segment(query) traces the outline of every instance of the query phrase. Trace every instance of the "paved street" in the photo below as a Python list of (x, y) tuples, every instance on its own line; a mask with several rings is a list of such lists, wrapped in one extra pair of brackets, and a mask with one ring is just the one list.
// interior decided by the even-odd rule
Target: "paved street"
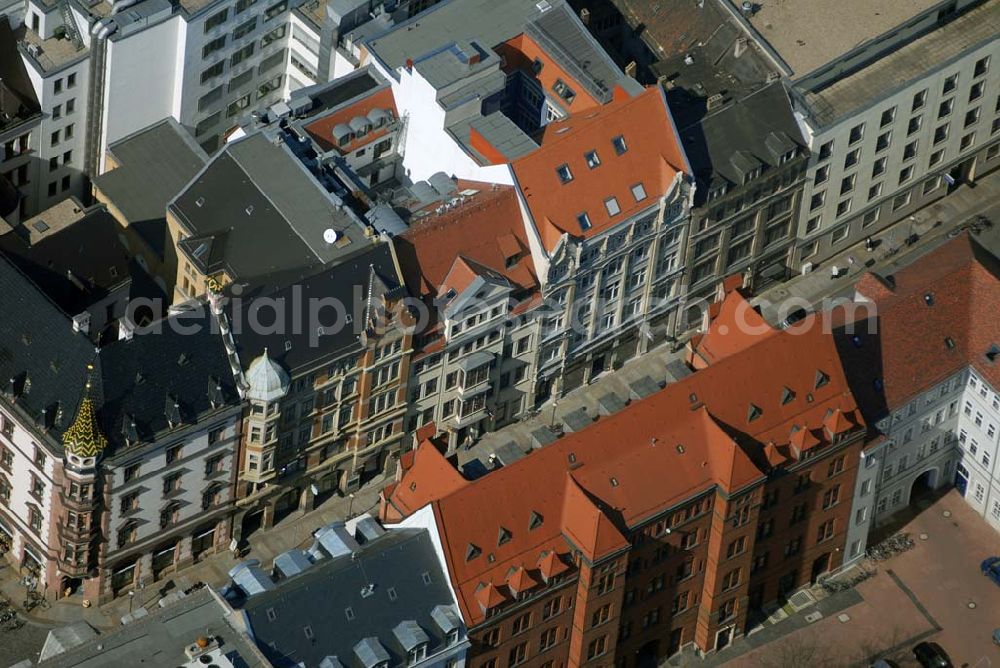
[[(1000, 648), (992, 643), (991, 632), (1000, 625), (1000, 589), (980, 575), (979, 564), (984, 557), (1000, 553), (1000, 539), (953, 489), (902, 527), (917, 543), (914, 549), (880, 564), (878, 575), (858, 585), (856, 592), (863, 600), (801, 628), (779, 638), (747, 653), (747, 644), (758, 644), (753, 635), (732, 648), (746, 652), (728, 661), (703, 663), (738, 668), (797, 665), (824, 666), (862, 666), (874, 657), (891, 659), (901, 666), (915, 666), (910, 649), (918, 642), (929, 639), (939, 643), (950, 654), (955, 666), (1000, 666)], [(768, 631), (778, 637), (783, 621)], [(803, 609), (800, 617), (823, 607)]]

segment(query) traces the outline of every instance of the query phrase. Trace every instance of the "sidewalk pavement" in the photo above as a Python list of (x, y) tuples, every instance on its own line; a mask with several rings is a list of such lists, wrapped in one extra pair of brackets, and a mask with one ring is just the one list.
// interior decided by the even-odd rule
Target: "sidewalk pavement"
[[(120, 625), (121, 617), (140, 607), (152, 610), (163, 595), (174, 591), (187, 589), (201, 581), (214, 588), (220, 588), (228, 582), (228, 572), (237, 562), (228, 550), (223, 550), (138, 591), (132, 600), (126, 595), (101, 606), (82, 607), (82, 597), (74, 596), (49, 603), (49, 608), (36, 607), (29, 614), (19, 610), (19, 614), (30, 624), (53, 627), (70, 624), (82, 620), (101, 630), (110, 629)], [(370, 511), (377, 506), (379, 493), (386, 482), (386, 476), (379, 476), (354, 493), (353, 498), (333, 496), (311, 512), (296, 511), (268, 531), (258, 531), (249, 537), (250, 552), (242, 558), (255, 558), (268, 568), (276, 555), (288, 550), (312, 545), (312, 531), (336, 520)], [(0, 593), (20, 609), (25, 597), (25, 589), (15, 571), (8, 566), (0, 571)]]
[[(768, 322), (777, 323), (794, 307), (787, 305), (787, 300), (796, 299), (794, 306), (801, 306), (801, 299), (815, 306), (826, 296), (850, 296), (855, 282), (864, 272), (894, 264), (902, 264), (925, 253), (948, 238), (948, 233), (978, 214), (1000, 213), (1000, 171), (983, 178), (972, 187), (962, 186), (954, 192), (922, 209), (873, 236), (875, 247), (873, 251), (866, 251), (864, 241), (848, 248), (813, 268), (810, 273), (798, 276), (765, 290), (754, 298), (753, 302), (762, 306), (762, 313)], [(905, 246), (905, 240), (912, 234), (919, 236), (919, 241), (912, 246)], [(833, 266), (841, 271), (836, 279), (831, 276)], [(997, 231), (997, 225), (983, 236), (992, 237)], [(899, 249), (895, 254), (887, 255), (889, 249)]]

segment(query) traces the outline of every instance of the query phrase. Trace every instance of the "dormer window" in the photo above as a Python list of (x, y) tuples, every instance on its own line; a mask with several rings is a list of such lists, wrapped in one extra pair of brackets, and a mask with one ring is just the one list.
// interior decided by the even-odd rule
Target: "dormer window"
[(481, 554), (481, 548), (471, 543), (468, 543), (466, 551), (466, 562), (473, 560)]
[(543, 518), (542, 515), (535, 511), (532, 511), (530, 516), (529, 523), (529, 530), (533, 530), (541, 526), (543, 522)]
[(541, 72), (544, 66), (543, 62), (539, 58), (535, 58), (532, 64), (532, 71), (536, 76)]
[(783, 406), (791, 402), (795, 397), (795, 393), (790, 389), (784, 386), (782, 393), (781, 402)]
[(568, 165), (564, 163), (556, 168), (556, 171), (561, 183), (565, 184), (570, 182), (574, 179), (571, 171)]
[(577, 215), (577, 221), (581, 231), (585, 231), (589, 230), (592, 226), (592, 224), (588, 214), (586, 212), (582, 212)]
[(593, 169), (600, 165), (601, 163), (599, 156), (595, 149), (586, 153), (584, 157), (587, 164), (589, 168)]
[(561, 79), (557, 79), (553, 86), (553, 91), (566, 102), (571, 104), (575, 97), (576, 93), (566, 84)]
[(623, 136), (619, 135), (612, 139), (612, 143), (614, 148), (617, 155), (623, 155), (628, 149), (627, 145)]
[(497, 544), (499, 546), (509, 543), (512, 537), (512, 533), (507, 529), (503, 527), (499, 528)]
[(621, 212), (620, 206), (616, 198), (612, 196), (603, 201), (606, 208), (608, 215), (613, 217)]
[(762, 409), (754, 404), (750, 403), (748, 410), (748, 414), (747, 421), (751, 422), (759, 418), (762, 413)]
[(816, 374), (815, 381), (815, 388), (817, 389), (826, 385), (829, 381), (829, 376), (819, 369)]

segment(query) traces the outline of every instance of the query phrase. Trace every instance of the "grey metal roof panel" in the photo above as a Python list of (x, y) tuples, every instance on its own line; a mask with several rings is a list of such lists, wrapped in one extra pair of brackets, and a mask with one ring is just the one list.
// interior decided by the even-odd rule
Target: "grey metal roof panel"
[(297, 549), (293, 549), (277, 555), (274, 560), (274, 567), (286, 577), (291, 577), (299, 574), (310, 568), (314, 564), (305, 552)]
[(453, 606), (449, 605), (438, 605), (433, 608), (431, 612), (431, 616), (438, 628), (443, 634), (447, 634), (457, 629), (461, 628), (462, 622)]
[(486, 164), (487, 160), (470, 144), (470, 129), (474, 128), (496, 149), (511, 161), (529, 154), (538, 148), (538, 144), (502, 112), (495, 112), (485, 116), (474, 116), (456, 121), (446, 129), (467, 152), (478, 159), (481, 163)]
[(347, 530), (343, 522), (336, 522), (318, 530), (315, 535), (320, 544), (326, 552), (331, 558), (335, 558), (346, 555), (350, 555), (358, 550), (360, 546)]
[(44, 661), (81, 645), (98, 636), (96, 630), (84, 621), (79, 621), (69, 625), (55, 628), (49, 632), (39, 656), (39, 661)]
[(403, 648), (408, 652), (420, 645), (429, 642), (429, 637), (415, 620), (404, 620), (395, 626), (393, 630), (393, 634)]
[[(315, 667), (328, 656), (337, 656), (341, 662), (354, 668), (360, 665), (354, 648), (366, 638), (376, 638), (393, 665), (405, 665), (406, 651), (392, 630), (403, 621), (413, 620), (429, 638), (428, 655), (444, 646), (445, 636), (430, 614), (436, 606), (454, 605), (446, 575), (442, 572), (432, 541), (424, 529), (394, 529), (363, 545), (356, 555), (323, 560), (303, 574), (280, 582), (276, 589), (247, 600), (245, 610), (247, 620), (261, 650), (277, 665), (302, 664)], [(307, 638), (301, 629), (324, 619), (324, 632), (315, 634), (315, 639)]]
[(504, 466), (508, 466), (521, 458), (526, 454), (524, 449), (513, 441), (509, 441), (501, 445), (496, 449), (494, 454)]
[(319, 668), (344, 668), (344, 666), (337, 656), (328, 656), (323, 658), (319, 665)]
[(566, 426), (569, 431), (576, 432), (584, 429), (593, 423), (594, 419), (588, 415), (584, 408), (580, 408), (566, 414), (562, 417), (562, 421)]
[(241, 567), (231, 571), (231, 576), (234, 583), (249, 597), (250, 597), (275, 589), (275, 584), (272, 579), (257, 566), (244, 563)]
[(359, 641), (353, 649), (355, 654), (360, 662), (367, 668), (372, 668), (379, 664), (389, 662), (390, 658), (389, 654), (381, 644), (377, 637), (367, 637)]

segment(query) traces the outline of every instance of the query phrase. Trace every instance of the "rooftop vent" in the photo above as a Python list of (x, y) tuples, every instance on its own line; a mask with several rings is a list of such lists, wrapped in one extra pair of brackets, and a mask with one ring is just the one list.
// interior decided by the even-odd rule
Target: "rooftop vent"
[(928, 306), (934, 306), (934, 297), (932, 293), (926, 293), (923, 297), (924, 302)]
[(950, 350), (954, 349), (956, 346), (955, 341), (950, 337), (945, 337), (944, 342), (946, 347)]

